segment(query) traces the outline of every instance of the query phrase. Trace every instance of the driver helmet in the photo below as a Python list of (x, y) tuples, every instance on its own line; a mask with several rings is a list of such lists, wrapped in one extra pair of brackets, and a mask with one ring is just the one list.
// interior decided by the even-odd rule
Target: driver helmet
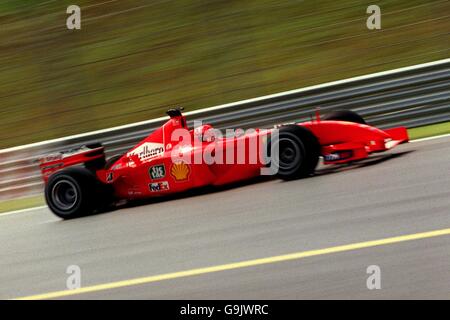
[(195, 128), (194, 131), (194, 136), (198, 141), (207, 142), (211, 142), (215, 140), (215, 134), (214, 130), (212, 126), (208, 124), (206, 124)]

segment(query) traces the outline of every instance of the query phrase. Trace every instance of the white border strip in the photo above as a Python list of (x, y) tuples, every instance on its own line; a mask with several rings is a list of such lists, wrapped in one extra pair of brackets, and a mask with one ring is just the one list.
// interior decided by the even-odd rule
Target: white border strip
[[(278, 93), (259, 97), (240, 101), (197, 110), (185, 113), (186, 116), (196, 115), (201, 113), (224, 109), (232, 107), (278, 97), (286, 95), (300, 93), (312, 90), (325, 88), (356, 81), (364, 80), (387, 75), (433, 66), (450, 62), (450, 58), (440, 60), (391, 70), (350, 78), (307, 87)], [(167, 116), (120, 126), (84, 133), (46, 141), (19, 146), (0, 150), (0, 154), (17, 151), (29, 148), (38, 147), (43, 145), (65, 141), (65, 140), (81, 138), (128, 128), (136, 126), (149, 124), (161, 121), (168, 118)]]
[(7, 212), (0, 213), (0, 218), (6, 216), (14, 214), (21, 213), (29, 212), (33, 211), (47, 208), (47, 206), (37, 206), (39, 207), (29, 208), (18, 210)]

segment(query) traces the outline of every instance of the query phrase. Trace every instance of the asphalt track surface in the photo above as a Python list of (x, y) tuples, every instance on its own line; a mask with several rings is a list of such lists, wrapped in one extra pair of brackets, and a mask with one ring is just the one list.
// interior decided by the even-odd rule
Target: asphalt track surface
[[(88, 299), (345, 299), (450, 298), (450, 137), (403, 145), (358, 165), (319, 169), (316, 176), (306, 179), (288, 182), (269, 180), (228, 189), (122, 209), (108, 213), (70, 221), (61, 221), (44, 208), (0, 216), (0, 298), (7, 299), (45, 294), (36, 298)], [(81, 267), (82, 287), (90, 290), (66, 296), (66, 269), (70, 264)], [(381, 269), (381, 290), (368, 290), (366, 268), (375, 264)], [(373, 245), (366, 241), (409, 235), (408, 241), (382, 241)], [(275, 256), (301, 253), (292, 259), (279, 259)], [(436, 230), (442, 233), (421, 237), (416, 234)], [(350, 244), (348, 250), (339, 251), (333, 247)], [(240, 266), (229, 263), (248, 261)], [(184, 271), (171, 278), (170, 273)], [(259, 263), (252, 263), (261, 258), (268, 258)]]

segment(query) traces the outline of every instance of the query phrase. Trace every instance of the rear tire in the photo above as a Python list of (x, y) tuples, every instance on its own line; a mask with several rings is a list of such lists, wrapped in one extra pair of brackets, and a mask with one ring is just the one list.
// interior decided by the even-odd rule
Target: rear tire
[(75, 167), (71, 167), (60, 171), (51, 176), (45, 188), (45, 198), (48, 206), (55, 215), (63, 219), (70, 219), (84, 216), (92, 214), (93, 212), (102, 208), (106, 205), (106, 199), (109, 199), (109, 191), (108, 187), (101, 184), (92, 172), (85, 168)]
[[(287, 125), (281, 127), (279, 130), (279, 135), (278, 139), (271, 140), (269, 145), (271, 149), (271, 164), (273, 160), (278, 167), (277, 176), (284, 180), (291, 180), (306, 177), (314, 173), (314, 171), (317, 165), (320, 153), (320, 145), (317, 139), (311, 131), (306, 128), (296, 125)], [(278, 143), (279, 150), (278, 155), (272, 151), (276, 148), (275, 143)]]
[(366, 124), (366, 123), (362, 116), (361, 116), (357, 113), (350, 110), (336, 110), (338, 111), (333, 111), (327, 114), (322, 117), (322, 120), (327, 120), (344, 121), (362, 124)]

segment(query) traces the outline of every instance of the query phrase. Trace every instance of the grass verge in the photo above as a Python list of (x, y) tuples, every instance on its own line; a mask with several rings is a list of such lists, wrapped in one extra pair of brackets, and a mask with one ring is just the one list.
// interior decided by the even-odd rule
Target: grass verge
[(450, 1), (444, 0), (376, 0), (382, 11), (382, 26), (380, 30), (368, 30), (366, 23), (368, 18), (367, 9), (372, 2), (367, 0), (322, 0), (318, 1), (280, 0), (228, 0), (216, 1), (194, 0), (179, 1), (155, 0), (114, 1), (79, 0), (75, 3), (81, 7), (82, 30), (66, 29), (67, 7), (75, 2), (71, 0), (35, 0), (31, 1), (3, 0), (0, 4), (0, 115), (0, 149), (161, 117), (169, 107), (181, 105), (188, 111), (353, 77), (448, 58), (450, 49), (448, 43)]
[(429, 137), (434, 136), (436, 136), (450, 133), (450, 122), (445, 122), (443, 123), (435, 124), (421, 127), (413, 128), (409, 129), (408, 132), (410, 139), (412, 140)]
[(19, 210), (24, 209), (36, 207), (45, 205), (45, 201), (43, 197), (44, 196), (35, 196), (31, 197), (25, 198), (6, 200), (7, 201), (0, 201), (0, 215), (3, 213)]

